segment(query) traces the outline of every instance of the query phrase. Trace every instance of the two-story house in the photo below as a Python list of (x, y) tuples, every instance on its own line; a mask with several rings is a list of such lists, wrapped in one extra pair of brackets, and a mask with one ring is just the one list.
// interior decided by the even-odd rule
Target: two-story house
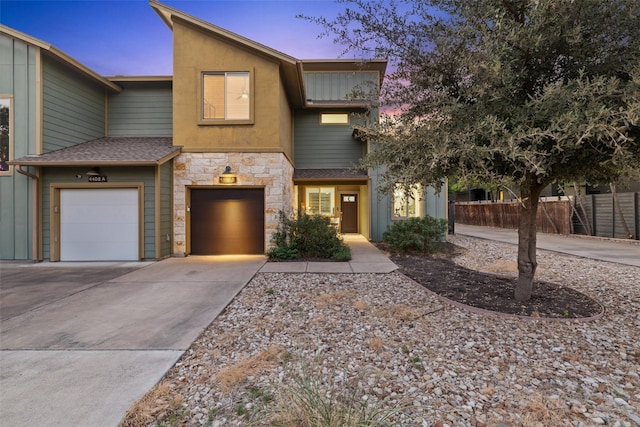
[(411, 198), (379, 197), (375, 190), (376, 172), (353, 169), (371, 147), (353, 135), (353, 123), (378, 118), (375, 105), (386, 67), (386, 60), (299, 60), (152, 0), (150, 4), (173, 33), (173, 77), (106, 77), (98, 75), (46, 43), (0, 26), (0, 107), (8, 103), (7, 171), (0, 172), (0, 199), (2, 203), (2, 259), (99, 260), (157, 259), (171, 255), (228, 254), (259, 254), (267, 251), (281, 211), (291, 214), (298, 210), (329, 216), (342, 233), (358, 233), (379, 241), (388, 223), (414, 215), (446, 216), (446, 199), (429, 191)]

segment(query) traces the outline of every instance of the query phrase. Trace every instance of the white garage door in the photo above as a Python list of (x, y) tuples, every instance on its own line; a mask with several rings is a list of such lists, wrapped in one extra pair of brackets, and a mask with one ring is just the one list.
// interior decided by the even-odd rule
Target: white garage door
[(138, 247), (139, 222), (138, 209), (138, 189), (60, 189), (60, 225), (61, 229), (60, 252), (60, 261), (96, 261), (139, 260)]

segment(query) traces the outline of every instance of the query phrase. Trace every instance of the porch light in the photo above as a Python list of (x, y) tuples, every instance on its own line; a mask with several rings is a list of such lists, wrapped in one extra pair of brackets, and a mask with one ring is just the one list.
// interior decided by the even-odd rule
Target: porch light
[(87, 177), (88, 176), (100, 176), (101, 174), (99, 167), (95, 167), (86, 172)]
[(224, 171), (222, 175), (220, 176), (219, 177), (219, 183), (222, 184), (233, 184), (237, 183), (237, 177), (236, 175), (232, 173), (231, 168), (230, 166), (226, 166)]

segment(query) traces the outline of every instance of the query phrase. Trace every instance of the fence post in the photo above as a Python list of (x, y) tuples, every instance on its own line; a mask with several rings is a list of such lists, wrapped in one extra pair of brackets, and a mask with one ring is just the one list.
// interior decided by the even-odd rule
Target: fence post
[(591, 194), (593, 195), (590, 195), (591, 200), (592, 220), (592, 229), (591, 227), (592, 236), (597, 236), (596, 229), (597, 224), (596, 219), (597, 212), (596, 208), (596, 204), (595, 195)]
[(448, 205), (448, 234), (455, 234), (455, 201), (453, 200), (449, 200)]
[(638, 199), (640, 199), (640, 193), (632, 193), (634, 194), (633, 199), (634, 203), (633, 204), (633, 217), (635, 218), (636, 224), (636, 240), (640, 240), (640, 212), (638, 212)]

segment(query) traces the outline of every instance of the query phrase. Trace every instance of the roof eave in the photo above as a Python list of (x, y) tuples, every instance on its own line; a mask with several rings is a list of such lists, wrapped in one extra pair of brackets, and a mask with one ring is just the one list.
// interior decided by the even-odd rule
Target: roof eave
[(84, 160), (80, 161), (33, 161), (17, 159), (17, 160), (6, 162), (11, 165), (15, 165), (37, 167), (86, 167), (115, 166), (157, 166), (162, 164), (168, 160), (160, 161), (88, 161)]
[(228, 41), (239, 44), (274, 58), (280, 61), (294, 65), (297, 63), (297, 59), (286, 54), (259, 43), (235, 33), (222, 28), (181, 11), (161, 3), (155, 0), (150, 0), (149, 4), (160, 16), (171, 29), (173, 29), (173, 20), (176, 18), (195, 26), (202, 30), (209, 32)]

